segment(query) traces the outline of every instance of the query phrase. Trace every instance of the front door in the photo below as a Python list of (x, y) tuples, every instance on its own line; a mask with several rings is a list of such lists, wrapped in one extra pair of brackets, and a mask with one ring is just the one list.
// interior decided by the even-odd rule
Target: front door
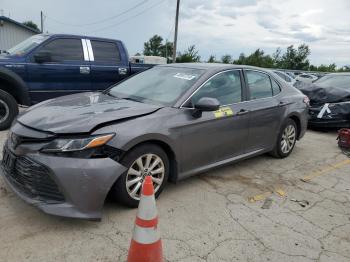
[(118, 42), (113, 42), (97, 40), (87, 40), (92, 49), (93, 54), (90, 58), (91, 62), (91, 74), (92, 88), (95, 90), (104, 90), (111, 86), (111, 85), (120, 81), (129, 75), (129, 65), (127, 59), (122, 59), (119, 50)]
[(244, 148), (243, 146), (248, 137), (248, 132), (249, 116), (245, 110), (245, 103), (241, 103), (244, 99), (241, 77), (241, 70), (229, 70), (217, 74), (208, 80), (189, 100), (192, 103), (186, 103), (187, 108), (193, 106), (200, 98), (204, 97), (217, 98), (221, 105), (220, 110), (213, 112), (202, 112), (202, 116), (198, 118), (192, 116), (193, 109), (184, 109), (185, 120), (181, 130), (181, 136), (178, 141), (181, 143), (181, 152), (182, 150), (181, 160), (182, 164), (180, 172), (184, 174), (193, 172), (211, 164), (228, 159), (243, 153)]
[[(84, 55), (81, 38), (60, 38), (58, 39), (54, 39), (36, 50), (31, 58), (31, 63), (28, 63), (27, 69), (28, 71), (28, 83), (32, 102), (37, 103), (44, 100), (64, 95), (91, 90), (90, 69), (90, 63), (88, 57), (84, 57)], [(51, 57), (50, 61), (39, 63), (35, 62), (34, 55), (38, 52), (49, 52)]]

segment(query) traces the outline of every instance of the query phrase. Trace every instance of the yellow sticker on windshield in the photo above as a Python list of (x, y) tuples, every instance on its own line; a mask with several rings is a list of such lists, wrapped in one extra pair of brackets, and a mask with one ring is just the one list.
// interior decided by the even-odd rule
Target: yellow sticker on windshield
[(232, 116), (233, 114), (233, 112), (231, 108), (229, 107), (223, 107), (218, 110), (214, 112), (215, 118), (219, 118), (228, 116)]

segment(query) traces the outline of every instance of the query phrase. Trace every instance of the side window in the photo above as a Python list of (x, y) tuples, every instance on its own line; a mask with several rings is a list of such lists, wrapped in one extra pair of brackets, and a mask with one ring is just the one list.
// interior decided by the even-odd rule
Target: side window
[(95, 41), (91, 41), (92, 49), (93, 47), (94, 59), (95, 61), (100, 62), (119, 63), (120, 61), (120, 56), (118, 48), (116, 43), (109, 42)]
[(49, 52), (51, 53), (51, 61), (53, 62), (74, 61), (84, 61), (84, 59), (81, 41), (80, 39), (56, 39), (58, 40), (54, 40), (46, 45), (39, 50)]
[(222, 73), (218, 74), (211, 79), (196, 92), (192, 97), (192, 104), (196, 103), (200, 98), (205, 97), (215, 98), (219, 101), (221, 105), (228, 105), (233, 103), (242, 102), (242, 89), (241, 84), (240, 73), (237, 69), (233, 71), (229, 71)]
[(278, 84), (275, 80), (271, 78), (272, 89), (273, 93), (274, 96), (281, 92), (280, 86)]
[(270, 78), (267, 74), (255, 71), (251, 71), (247, 70), (246, 73), (248, 85), (250, 92), (250, 96), (251, 100), (262, 98), (272, 97), (273, 94), (272, 91), (271, 85)]

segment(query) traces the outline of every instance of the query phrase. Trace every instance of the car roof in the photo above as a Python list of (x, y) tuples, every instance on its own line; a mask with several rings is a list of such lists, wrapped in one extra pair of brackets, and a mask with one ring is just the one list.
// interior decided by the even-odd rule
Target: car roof
[(156, 65), (159, 67), (173, 67), (184, 68), (199, 69), (218, 71), (228, 69), (248, 69), (259, 70), (268, 72), (269, 70), (263, 68), (245, 65), (226, 64), (220, 63), (173, 63), (175, 64)]
[(120, 40), (107, 38), (98, 37), (82, 35), (70, 34), (50, 34), (46, 33), (44, 34), (40, 34), (42, 35), (51, 37), (56, 38), (56, 37), (71, 38), (83, 38), (92, 39), (101, 40), (117, 42), (121, 42)]

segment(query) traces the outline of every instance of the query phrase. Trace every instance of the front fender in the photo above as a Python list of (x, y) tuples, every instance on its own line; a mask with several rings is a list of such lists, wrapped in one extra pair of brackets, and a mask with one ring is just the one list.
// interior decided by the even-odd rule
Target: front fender
[(27, 85), (26, 84), (20, 76), (14, 72), (4, 67), (0, 67), (0, 80), (2, 79), (11, 84), (11, 88), (7, 90), (3, 90), (14, 96), (19, 104), (30, 106), (31, 102)]

